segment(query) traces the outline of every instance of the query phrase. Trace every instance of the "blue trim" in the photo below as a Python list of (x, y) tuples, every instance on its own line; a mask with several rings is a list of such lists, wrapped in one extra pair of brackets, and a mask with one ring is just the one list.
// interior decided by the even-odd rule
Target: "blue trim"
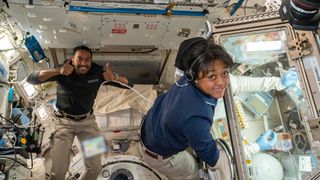
[(216, 103), (212, 103), (207, 101), (205, 101), (205, 103), (212, 106), (216, 106)]
[(232, 10), (230, 12), (231, 17), (238, 9), (242, 4), (244, 1), (245, 0), (239, 0)]
[[(148, 9), (128, 8), (99, 8), (89, 7), (77, 6), (73, 6), (69, 5), (67, 9), (69, 11), (76, 11), (87, 12), (106, 13), (120, 13), (139, 14), (150, 14), (167, 15), (167, 9), (162, 10), (154, 9)], [(191, 16), (205, 16), (205, 14), (201, 11), (190, 11), (176, 10), (172, 10), (172, 15)]]

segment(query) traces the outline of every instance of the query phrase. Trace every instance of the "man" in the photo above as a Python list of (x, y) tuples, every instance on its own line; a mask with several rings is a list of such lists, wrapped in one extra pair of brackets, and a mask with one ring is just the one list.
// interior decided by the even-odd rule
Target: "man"
[[(55, 116), (55, 132), (53, 136), (53, 146), (51, 152), (51, 157), (53, 160), (51, 175), (51, 179), (55, 179), (59, 180), (64, 179), (69, 166), (69, 158), (73, 141), (76, 135), (80, 142), (99, 135), (99, 132), (92, 109), (97, 92), (101, 84), (105, 81), (111, 81), (115, 80), (131, 86), (133, 85), (126, 78), (115, 73), (109, 68), (109, 64), (106, 65), (106, 69), (92, 62), (92, 52), (87, 46), (81, 46), (74, 48), (73, 57), (65, 62), (63, 66), (47, 70), (43, 70), (32, 73), (28, 76), (27, 81), (32, 84), (39, 84), (50, 81), (57, 81), (57, 98)], [(98, 155), (91, 158), (85, 159), (85, 165), (87, 169), (84, 179), (91, 180), (97, 179), (97, 177), (101, 169), (101, 159)], [(123, 87), (112, 82), (108, 84)]]

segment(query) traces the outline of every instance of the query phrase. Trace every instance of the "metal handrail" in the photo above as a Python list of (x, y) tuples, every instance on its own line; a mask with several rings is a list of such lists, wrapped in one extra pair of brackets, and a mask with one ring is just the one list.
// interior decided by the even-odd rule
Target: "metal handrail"
[(227, 157), (229, 161), (229, 165), (231, 173), (231, 179), (234, 180), (235, 180), (235, 173), (233, 164), (234, 162), (233, 158), (232, 153), (228, 145), (224, 140), (219, 138), (220, 139), (216, 139), (217, 146), (218, 145), (220, 145), (226, 153), (227, 155)]

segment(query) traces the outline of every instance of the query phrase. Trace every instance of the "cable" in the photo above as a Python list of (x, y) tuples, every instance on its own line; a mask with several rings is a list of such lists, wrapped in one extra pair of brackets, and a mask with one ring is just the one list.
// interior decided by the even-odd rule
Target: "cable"
[(17, 155), (14, 147), (13, 145), (14, 152), (13, 150), (14, 154), (14, 161), (12, 165), (6, 170), (5, 171), (5, 175), (8, 171), (9, 173), (9, 170), (13, 168), (17, 161)]
[[(13, 39), (10, 41), (13, 47), (11, 48), (5, 49), (1, 49), (1, 51), (6, 51), (19, 49), (23, 45), (24, 41), (25, 43), (26, 35), (19, 25), (20, 24), (9, 22), (8, 21), (5, 17), (1, 17), (0, 15), (0, 19), (3, 24), (2, 24), (1, 28), (3, 28), (3, 31), (0, 31), (8, 36), (6, 37)], [(18, 37), (16, 32), (18, 31), (22, 34), (20, 34), (22, 38), (20, 41), (21, 42), (17, 45), (16, 41)], [(12, 25), (16, 25), (17, 29), (19, 30), (14, 31), (13, 31)], [(12, 43), (13, 42), (15, 43)]]
[(128, 86), (128, 85), (116, 80), (107, 81), (107, 80), (103, 82), (100, 86), (100, 87), (105, 84), (109, 82), (113, 82), (118, 83), (123, 86), (128, 88), (132, 90), (146, 101), (150, 103), (151, 104), (152, 104), (154, 103), (145, 97), (135, 89), (132, 87)]
[[(10, 138), (10, 142), (11, 140), (13, 144), (12, 145), (12, 146), (16, 146), (15, 145), (17, 141), (17, 138), (15, 134), (11, 132), (6, 132), (7, 135), (12, 135), (14, 137), (14, 141), (13, 142)], [(8, 138), (10, 137), (8, 136), (7, 136)]]
[(5, 171), (5, 175), (8, 171), (9, 173), (9, 170), (13, 168), (17, 161), (17, 156), (16, 152), (15, 145), (17, 139), (15, 134), (10, 132), (5, 133), (8, 134), (9, 136), (9, 134), (13, 135), (14, 139), (14, 141), (8, 137), (9, 140), (13, 142), (12, 146), (14, 154), (14, 161), (12, 165), (6, 170)]
[[(25, 168), (29, 170), (32, 170), (32, 168), (30, 168), (26, 165), (28, 164), (24, 164), (19, 161), (16, 160), (16, 164), (17, 163), (21, 165)], [(14, 158), (1, 156), (0, 159), (9, 159), (15, 161), (15, 159)]]
[[(8, 119), (4, 117), (0, 114), (0, 118), (5, 120), (11, 123), (14, 127), (18, 129), (20, 128), (24, 129), (28, 128), (32, 128), (37, 127), (43, 123), (39, 122), (39, 123), (33, 125), (32, 123), (36, 122), (36, 119), (34, 118), (35, 116), (35, 111), (33, 111), (32, 114), (32, 120), (31, 118), (30, 122), (27, 123), (22, 126), (23, 125), (18, 125), (12, 122)], [(20, 115), (21, 117), (21, 114), (17, 114), (19, 115), (15, 116), (15, 118)], [(20, 130), (17, 131), (22, 134)]]
[[(35, 122), (36, 122), (35, 110), (33, 110), (32, 113), (31, 117), (33, 118), (28, 123), (24, 124), (24, 128), (34, 128), (39, 126), (40, 124), (41, 126), (41, 122), (40, 122), (36, 124), (31, 124)], [(38, 101), (35, 101), (35, 105), (33, 109), (36, 109), (40, 107), (41, 106), (37, 106), (38, 102), (37, 104)]]
[[(8, 119), (2, 116), (2, 114), (0, 114), (0, 118), (4, 120), (5, 120), (11, 124), (12, 124), (12, 125), (17, 131), (19, 133), (24, 136), (26, 136), (26, 134), (21, 130), (20, 129), (21, 127), (16, 126), (18, 125), (14, 125), (16, 124), (12, 122)], [(24, 128), (23, 126), (22, 128)]]
[(30, 153), (31, 165), (31, 169), (33, 169), (33, 160), (32, 153)]
[(246, 0), (244, 6), (244, 14), (246, 17), (246, 14), (247, 2), (250, 0)]
[(244, 0), (239, 0), (230, 12), (231, 17), (233, 14), (234, 16), (234, 14), (242, 4)]

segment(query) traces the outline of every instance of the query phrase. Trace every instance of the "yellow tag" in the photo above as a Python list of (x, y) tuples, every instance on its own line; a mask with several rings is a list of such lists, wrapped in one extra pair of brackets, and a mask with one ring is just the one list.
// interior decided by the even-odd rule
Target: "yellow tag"
[(20, 142), (23, 144), (26, 144), (27, 140), (25, 138), (21, 138)]
[(249, 144), (248, 140), (249, 139), (245, 138), (244, 137), (243, 142), (246, 146), (247, 145)]

